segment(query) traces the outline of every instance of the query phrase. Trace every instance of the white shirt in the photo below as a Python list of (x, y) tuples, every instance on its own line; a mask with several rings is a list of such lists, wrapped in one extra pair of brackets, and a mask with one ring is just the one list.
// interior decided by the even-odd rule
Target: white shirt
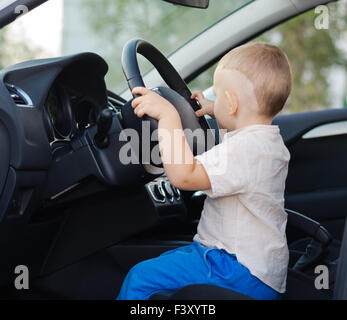
[(288, 216), (284, 210), (284, 192), (290, 154), (283, 142), (278, 126), (268, 125), (252, 125), (228, 133), (223, 137), (223, 142), (196, 158), (204, 167), (210, 179), (211, 189), (205, 191), (207, 195), (196, 235), (193, 239), (208, 247), (224, 249), (231, 254), (236, 254), (239, 263), (248, 268), (251, 273), (273, 289), (281, 293), (285, 292), (289, 255), (285, 231)]

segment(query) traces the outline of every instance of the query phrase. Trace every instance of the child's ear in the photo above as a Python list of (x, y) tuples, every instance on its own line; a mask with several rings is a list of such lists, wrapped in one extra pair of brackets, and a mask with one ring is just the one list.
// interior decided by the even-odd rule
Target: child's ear
[(226, 96), (228, 100), (230, 109), (229, 111), (230, 116), (234, 116), (237, 113), (239, 105), (238, 97), (231, 91), (225, 91)]

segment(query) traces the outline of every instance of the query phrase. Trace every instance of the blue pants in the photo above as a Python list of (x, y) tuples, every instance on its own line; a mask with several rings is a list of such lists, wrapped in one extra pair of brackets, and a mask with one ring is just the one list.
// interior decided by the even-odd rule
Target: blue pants
[(156, 258), (144, 261), (134, 266), (127, 275), (123, 284), (117, 300), (147, 300), (154, 294), (161, 292), (173, 292), (182, 287), (193, 284), (209, 284), (227, 288), (249, 296), (255, 299), (266, 300), (280, 299), (280, 294), (265, 284), (249, 272), (249, 270), (238, 262), (236, 256), (228, 254), (225, 250), (221, 250), (204, 247), (199, 242), (194, 242), (193, 244), (175, 249), (167, 252)]

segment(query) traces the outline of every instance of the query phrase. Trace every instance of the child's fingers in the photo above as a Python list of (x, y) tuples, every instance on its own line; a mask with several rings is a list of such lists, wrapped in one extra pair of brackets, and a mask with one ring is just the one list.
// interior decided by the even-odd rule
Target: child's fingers
[(196, 91), (198, 92), (194, 92), (192, 95), (192, 99), (197, 99), (201, 101), (201, 100), (205, 99), (205, 98), (202, 91)]
[(195, 113), (197, 117), (200, 117), (208, 113), (208, 111), (204, 109), (202, 109), (195, 112)]
[(194, 92), (193, 94), (192, 92), (191, 99), (195, 99), (197, 95), (197, 92)]
[(147, 94), (151, 92), (150, 90), (144, 87), (136, 87), (132, 90), (132, 94), (135, 95), (143, 95)]
[(131, 106), (133, 107), (131, 108), (136, 108), (143, 102), (144, 98), (145, 97), (141, 96), (136, 98), (132, 101)]
[(142, 118), (146, 113), (144, 109), (141, 109), (136, 115), (140, 118)]
[(140, 105), (141, 106), (139, 106), (136, 108), (134, 110), (135, 115), (141, 118), (145, 113), (145, 109), (144, 107)]
[(195, 91), (197, 92), (193, 92), (191, 96), (191, 99), (195, 99), (197, 96), (199, 92), (200, 91)]

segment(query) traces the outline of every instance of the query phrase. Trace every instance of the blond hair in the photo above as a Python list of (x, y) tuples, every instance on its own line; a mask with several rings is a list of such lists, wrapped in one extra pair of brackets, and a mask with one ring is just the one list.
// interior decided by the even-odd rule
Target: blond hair
[(237, 47), (224, 56), (218, 64), (218, 68), (225, 69), (234, 69), (244, 74), (253, 84), (256, 97), (260, 109), (260, 113), (266, 116), (274, 116), (282, 110), (290, 94), (292, 87), (292, 74), (290, 64), (287, 56), (282, 50), (275, 46), (259, 42), (257, 43), (251, 43)]

